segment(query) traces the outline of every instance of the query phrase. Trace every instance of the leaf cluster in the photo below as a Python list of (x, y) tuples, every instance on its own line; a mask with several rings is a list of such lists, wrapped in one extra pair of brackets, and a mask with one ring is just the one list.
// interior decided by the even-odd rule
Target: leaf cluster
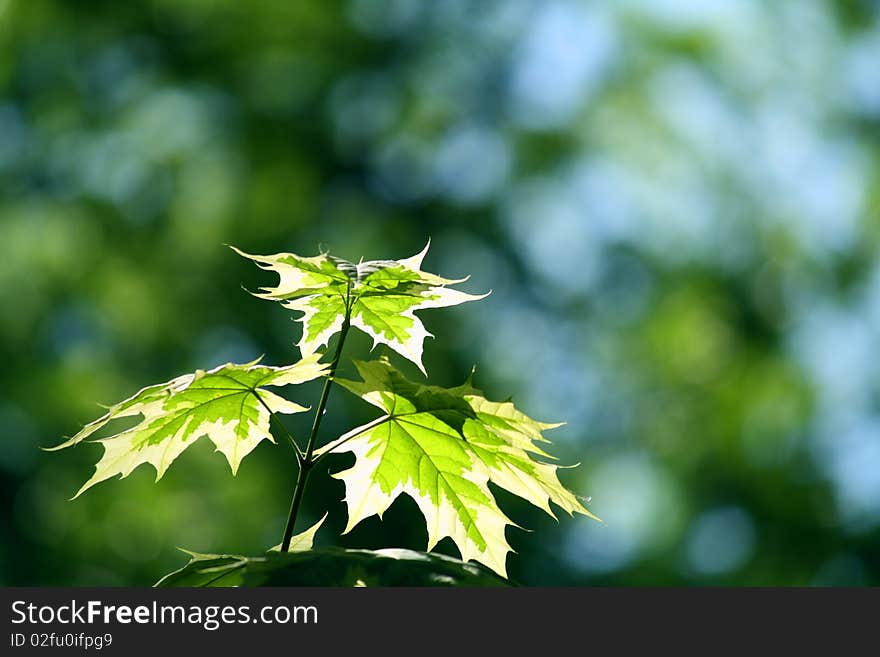
[[(340, 380), (334, 375), (348, 328), (357, 328), (425, 371), (422, 361), (424, 339), (431, 336), (415, 313), (422, 310), (456, 305), (487, 296), (467, 294), (453, 287), (467, 279), (447, 279), (421, 269), (429, 246), (409, 259), (349, 262), (325, 253), (310, 258), (288, 253), (261, 256), (234, 250), (279, 277), (276, 285), (261, 288), (254, 295), (298, 312), (303, 334), (298, 344), (302, 358), (289, 366), (275, 367), (258, 363), (226, 364), (207, 371), (199, 370), (141, 390), (108, 410), (54, 450), (78, 444), (118, 419), (141, 416), (136, 425), (97, 440), (105, 449), (94, 473), (76, 495), (115, 475), (126, 476), (145, 462), (153, 466), (159, 480), (174, 460), (198, 439), (206, 435), (226, 458), (234, 476), (242, 460), (264, 439), (274, 442), (270, 423), (277, 414), (299, 413), (309, 409), (273, 391), (323, 377), (327, 380), (305, 450), (292, 438), (300, 469), (306, 472), (328, 453), (350, 451), (356, 456), (354, 466), (333, 476), (344, 481), (349, 516), (346, 533), (367, 517), (383, 514), (402, 493), (412, 497), (426, 520), (429, 551), (443, 538), (451, 537), (465, 561), (476, 560), (503, 577), (510, 548), (505, 536), (506, 526), (515, 524), (500, 510), (489, 486), (491, 482), (553, 515), (551, 502), (568, 513), (593, 517), (576, 496), (560, 483), (543, 432), (559, 425), (535, 421), (509, 402), (492, 402), (468, 382), (448, 389), (411, 381), (386, 358), (355, 362), (361, 380)], [(312, 551), (312, 541), (323, 520), (302, 534), (290, 537), (299, 497), (295, 497), (285, 542), (288, 554), (270, 554), (253, 559), (224, 555), (196, 555), (186, 568), (165, 578), (162, 583), (245, 583), (299, 580), (291, 575), (298, 566), (325, 562), (331, 552)], [(342, 387), (380, 410), (380, 416), (319, 447), (314, 442), (331, 385)], [(413, 559), (379, 553), (338, 551), (331, 554), (345, 574), (336, 573), (327, 581), (348, 581), (352, 571), (371, 579), (373, 571), (387, 572), (387, 559)], [(321, 362), (331, 337), (340, 334), (333, 361)], [(426, 577), (443, 571), (437, 557), (429, 557)], [(309, 557), (289, 554), (307, 550)]]

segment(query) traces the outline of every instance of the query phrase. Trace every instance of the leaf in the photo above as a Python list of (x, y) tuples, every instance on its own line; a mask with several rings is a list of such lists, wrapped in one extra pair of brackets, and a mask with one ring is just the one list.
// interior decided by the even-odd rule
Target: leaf
[[(287, 552), (299, 552), (311, 550), (313, 546), (314, 538), (320, 528), (326, 519), (328, 514), (326, 512), (323, 517), (316, 523), (302, 533), (292, 536)], [(281, 543), (268, 550), (271, 552), (281, 552)]]
[(325, 254), (312, 257), (302, 257), (288, 252), (267, 256), (251, 255), (232, 247), (239, 254), (254, 261), (262, 268), (279, 274), (279, 284), (274, 287), (264, 287), (254, 296), (282, 302), (285, 307), (302, 313), (298, 319), (303, 325), (303, 333), (298, 345), (304, 357), (327, 345), (331, 337), (341, 330), (346, 314), (346, 302), (350, 303), (350, 324), (373, 337), (373, 347), (382, 342), (414, 363), (425, 373), (422, 361), (423, 342), (425, 337), (433, 337), (414, 313), (419, 310), (451, 306), (483, 298), (488, 295), (471, 295), (446, 286), (463, 282), (468, 279), (446, 279), (420, 269), (431, 242), (419, 254), (402, 260), (381, 260), (353, 263)]
[(476, 559), (506, 577), (506, 555), (511, 549), (505, 538), (506, 525), (513, 524), (498, 507), (488, 485), (490, 481), (552, 514), (551, 501), (570, 514), (578, 513), (595, 518), (557, 478), (555, 465), (536, 460), (534, 456), (548, 456), (538, 445), (547, 442), (542, 432), (560, 425), (537, 422), (516, 409), (512, 403), (490, 402), (468, 383), (451, 389), (418, 384), (407, 379), (384, 360), (369, 362), (355, 361), (363, 382), (337, 380), (340, 384), (387, 413), (323, 447), (319, 452), (354, 451), (355, 466), (333, 476), (344, 480), (349, 517), (346, 533), (368, 516), (382, 514), (402, 492), (413, 498), (427, 521), (429, 551), (446, 535), (453, 539), (464, 560)]
[(506, 582), (486, 569), (444, 555), (430, 554), (401, 549), (386, 549), (373, 551), (336, 548), (323, 548), (316, 550), (284, 554), (275, 552), (255, 557), (190, 553), (192, 558), (186, 566), (165, 576), (157, 583), (157, 587), (301, 586), (505, 586)]
[(93, 476), (77, 491), (76, 497), (92, 486), (118, 474), (124, 478), (142, 463), (150, 463), (156, 469), (158, 481), (176, 457), (203, 435), (207, 436), (226, 457), (234, 476), (242, 459), (264, 439), (274, 442), (270, 432), (270, 412), (290, 414), (308, 410), (262, 387), (295, 384), (314, 379), (325, 373), (327, 365), (318, 363), (319, 355), (313, 355), (293, 365), (278, 367), (257, 364), (258, 360), (244, 365), (228, 363), (207, 371), (201, 370), (141, 390), (129, 398), (110, 407), (105, 415), (87, 425), (73, 437), (49, 451), (62, 449), (81, 442), (114, 420), (140, 414), (143, 418), (134, 426), (99, 441), (105, 450)]

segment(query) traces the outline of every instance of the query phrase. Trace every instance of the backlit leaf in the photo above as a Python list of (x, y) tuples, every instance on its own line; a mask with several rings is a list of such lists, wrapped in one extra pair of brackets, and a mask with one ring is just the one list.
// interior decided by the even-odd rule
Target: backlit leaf
[(273, 440), (270, 431), (271, 413), (297, 413), (308, 409), (267, 390), (264, 386), (283, 386), (312, 380), (324, 374), (327, 366), (317, 362), (320, 355), (313, 355), (293, 365), (282, 367), (259, 365), (256, 361), (242, 365), (229, 363), (207, 371), (201, 370), (141, 390), (129, 398), (110, 407), (102, 417), (88, 424), (72, 438), (51, 449), (56, 450), (80, 443), (112, 421), (141, 414), (142, 419), (134, 426), (108, 437), (97, 440), (105, 450), (93, 476), (77, 491), (77, 496), (92, 486), (116, 475), (127, 476), (139, 465), (149, 463), (156, 469), (158, 481), (176, 457), (203, 435), (207, 436), (224, 455), (235, 475), (242, 459), (264, 439)]
[(350, 451), (355, 454), (355, 466), (334, 476), (344, 480), (349, 517), (346, 533), (366, 517), (382, 514), (402, 492), (413, 498), (427, 521), (429, 551), (446, 535), (453, 539), (464, 560), (474, 559), (505, 576), (507, 552), (511, 551), (505, 537), (506, 525), (513, 524), (498, 507), (488, 485), (490, 481), (552, 514), (550, 501), (567, 511), (595, 518), (557, 478), (557, 466), (535, 458), (548, 456), (539, 445), (548, 443), (542, 432), (559, 425), (537, 422), (519, 411), (512, 403), (491, 402), (469, 384), (449, 389), (413, 383), (384, 360), (356, 363), (363, 382), (338, 380), (346, 388), (382, 410), (383, 416), (344, 435), (319, 452)]
[(260, 267), (279, 274), (279, 283), (273, 287), (264, 287), (255, 296), (281, 302), (287, 308), (301, 313), (299, 320), (303, 325), (303, 333), (298, 345), (304, 357), (328, 343), (329, 339), (341, 329), (349, 302), (351, 325), (370, 335), (374, 344), (385, 344), (416, 364), (423, 372), (422, 355), (424, 337), (433, 337), (414, 313), (419, 310), (451, 306), (483, 298), (487, 295), (471, 295), (448, 286), (468, 279), (446, 279), (420, 269), (428, 249), (428, 245), (420, 254), (401, 260), (381, 260), (353, 263), (325, 254), (306, 258), (288, 252), (267, 256), (251, 255), (234, 248), (237, 253), (256, 262)]

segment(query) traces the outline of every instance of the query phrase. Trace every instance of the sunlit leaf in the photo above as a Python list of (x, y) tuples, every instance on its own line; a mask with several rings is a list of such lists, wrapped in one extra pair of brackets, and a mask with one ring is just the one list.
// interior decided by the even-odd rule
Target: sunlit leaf
[(471, 295), (448, 286), (468, 279), (446, 279), (420, 269), (428, 249), (427, 245), (420, 254), (401, 260), (382, 260), (353, 263), (325, 254), (312, 257), (302, 257), (288, 252), (267, 256), (251, 255), (235, 249), (237, 253), (256, 262), (261, 267), (279, 274), (279, 283), (273, 287), (264, 287), (255, 296), (282, 302), (286, 308), (300, 312), (303, 333), (298, 345), (305, 357), (328, 343), (329, 339), (341, 329), (349, 300), (351, 325), (370, 335), (375, 344), (385, 344), (416, 364), (423, 372), (422, 355), (424, 337), (433, 337), (414, 313), (419, 310), (451, 306), (483, 298), (487, 295)]
[(256, 361), (242, 365), (229, 363), (207, 371), (201, 370), (141, 390), (129, 398), (110, 407), (102, 417), (88, 424), (70, 439), (51, 449), (56, 450), (80, 443), (114, 420), (139, 415), (143, 418), (134, 426), (97, 441), (105, 450), (93, 476), (77, 492), (77, 496), (92, 486), (116, 475), (128, 476), (139, 464), (150, 463), (156, 470), (158, 480), (177, 457), (200, 437), (206, 435), (224, 455), (235, 475), (242, 460), (264, 439), (273, 440), (270, 431), (271, 413), (297, 413), (308, 409), (283, 398), (263, 387), (295, 384), (314, 379), (324, 374), (327, 366), (318, 362), (319, 356), (313, 355), (290, 366), (278, 367), (259, 365)]
[(356, 363), (363, 382), (339, 380), (343, 386), (384, 411), (386, 415), (352, 431), (323, 448), (320, 452), (349, 451), (355, 453), (355, 466), (334, 476), (344, 480), (349, 517), (346, 533), (366, 517), (382, 514), (402, 492), (414, 498), (427, 523), (429, 551), (444, 537), (451, 537), (465, 560), (476, 559), (505, 576), (507, 554), (511, 549), (505, 537), (506, 525), (513, 524), (498, 507), (488, 485), (490, 481), (552, 514), (550, 501), (568, 512), (594, 517), (558, 479), (555, 466), (535, 457), (547, 457), (539, 445), (548, 443), (542, 432), (559, 425), (537, 422), (519, 411), (512, 403), (491, 402), (469, 384), (449, 389), (413, 383), (384, 360)]

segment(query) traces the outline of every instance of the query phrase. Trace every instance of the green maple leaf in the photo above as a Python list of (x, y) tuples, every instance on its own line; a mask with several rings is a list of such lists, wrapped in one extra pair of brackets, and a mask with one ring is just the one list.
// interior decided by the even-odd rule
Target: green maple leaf
[(228, 554), (203, 554), (182, 550), (192, 557), (188, 565), (163, 577), (155, 586), (160, 587), (309, 586), (345, 586), (349, 587), (372, 586), (467, 586), (505, 586), (507, 582), (487, 570), (472, 563), (464, 563), (444, 555), (428, 554), (401, 549), (360, 550), (331, 547), (285, 553), (271, 552), (256, 557)]
[(274, 287), (264, 287), (254, 296), (282, 302), (285, 307), (302, 313), (299, 320), (303, 325), (303, 333), (298, 345), (304, 357), (327, 345), (330, 338), (341, 329), (348, 311), (351, 324), (372, 337), (374, 345), (385, 344), (417, 365), (423, 372), (422, 355), (424, 337), (433, 337), (414, 313), (419, 310), (452, 306), (483, 298), (487, 295), (472, 295), (447, 287), (468, 279), (447, 279), (421, 270), (421, 265), (431, 242), (419, 254), (402, 260), (381, 260), (353, 263), (325, 254), (306, 258), (288, 252), (268, 256), (250, 255), (232, 247), (239, 254), (256, 262), (262, 268), (279, 274), (279, 283)]
[(200, 370), (163, 383), (146, 387), (127, 399), (110, 407), (103, 416), (87, 425), (67, 441), (50, 450), (57, 450), (80, 443), (113, 420), (138, 415), (143, 417), (135, 426), (98, 440), (105, 450), (93, 476), (80, 488), (75, 497), (94, 485), (116, 475), (127, 476), (139, 465), (149, 463), (156, 469), (158, 482), (173, 461), (199, 438), (205, 434), (226, 457), (234, 476), (243, 458), (265, 439), (275, 442), (270, 433), (271, 413), (298, 413), (309, 409), (285, 399), (263, 387), (296, 384), (324, 375), (328, 365), (317, 363), (320, 356), (316, 354), (287, 367), (259, 365), (257, 360), (247, 364), (224, 364), (208, 371)]
[(490, 481), (536, 505), (552, 516), (551, 501), (567, 512), (596, 518), (558, 481), (555, 465), (534, 458), (548, 456), (539, 445), (548, 443), (542, 432), (560, 425), (537, 422), (516, 409), (512, 403), (490, 402), (468, 383), (449, 389), (415, 383), (405, 378), (385, 360), (369, 362), (355, 361), (363, 382), (337, 380), (341, 385), (384, 411), (385, 415), (348, 433), (321, 449), (320, 454), (332, 451), (354, 451), (355, 466), (334, 476), (344, 481), (349, 517), (346, 533), (366, 517), (382, 514), (402, 492), (412, 497), (426, 519), (429, 551), (445, 536), (452, 537), (464, 560), (475, 559), (506, 577), (506, 556), (511, 549), (505, 538), (506, 525), (515, 524), (501, 512), (488, 486)]

